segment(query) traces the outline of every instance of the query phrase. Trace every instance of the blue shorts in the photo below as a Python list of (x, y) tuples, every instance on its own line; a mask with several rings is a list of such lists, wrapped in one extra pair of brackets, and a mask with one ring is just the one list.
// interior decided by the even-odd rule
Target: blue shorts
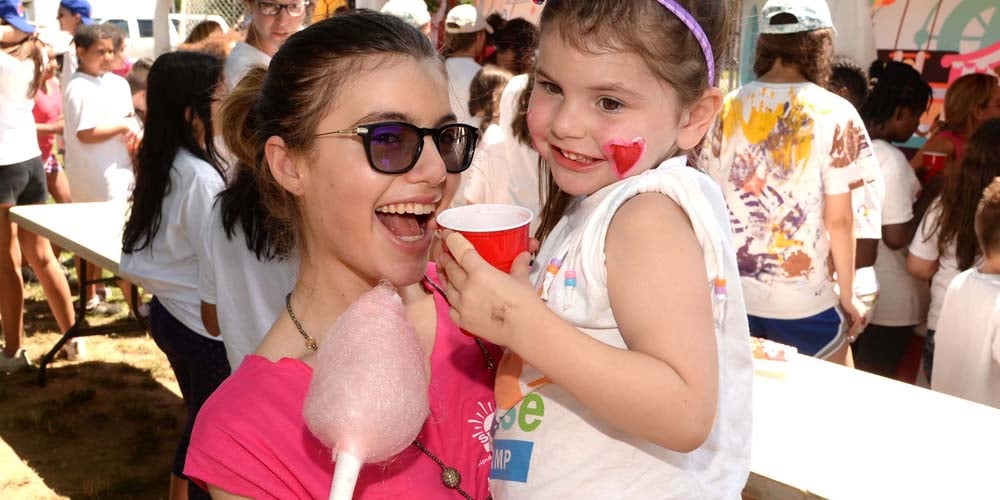
[(752, 336), (763, 338), (795, 347), (803, 354), (820, 358), (826, 358), (838, 350), (846, 341), (847, 325), (837, 307), (832, 307), (824, 311), (809, 317), (797, 319), (773, 319), (748, 315), (750, 332)]

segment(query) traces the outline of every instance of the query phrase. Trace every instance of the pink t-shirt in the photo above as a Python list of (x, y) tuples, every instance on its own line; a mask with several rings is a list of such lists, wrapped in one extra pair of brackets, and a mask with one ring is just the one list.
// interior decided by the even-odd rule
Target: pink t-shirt
[[(50, 86), (48, 94), (41, 89), (36, 93), (34, 101), (33, 113), (36, 123), (41, 124), (50, 124), (56, 122), (62, 114), (62, 99), (61, 90), (57, 79), (53, 79), (42, 84)], [(54, 134), (46, 134), (38, 133), (38, 142), (43, 163), (47, 161), (52, 152), (56, 137)]]
[[(203, 405), (196, 420), (183, 473), (204, 487), (207, 483), (237, 495), (258, 499), (328, 498), (333, 473), (332, 453), (310, 433), (302, 418), (302, 408), (312, 374), (311, 368), (300, 360), (285, 358), (276, 363), (251, 354)], [(487, 369), (484, 356), (475, 341), (461, 332), (448, 316), (448, 304), (436, 291), (437, 333), (431, 360), (432, 375), (429, 390), (430, 414), (418, 437), (428, 450), (461, 474), (461, 488), (478, 500), (488, 498), (488, 480), (492, 451), (489, 437), (494, 417), (493, 373)], [(390, 499), (409, 498), (457, 500), (462, 497), (442, 484), (440, 467), (412, 445), (385, 464), (369, 465), (362, 468), (355, 492), (355, 499)], [(499, 360), (500, 350), (488, 345), (493, 359)], [(437, 280), (432, 264), (427, 274)]]

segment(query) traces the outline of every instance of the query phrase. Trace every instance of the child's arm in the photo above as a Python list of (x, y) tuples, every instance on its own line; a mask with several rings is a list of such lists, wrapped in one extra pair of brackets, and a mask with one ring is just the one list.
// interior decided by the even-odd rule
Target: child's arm
[(88, 144), (95, 144), (104, 142), (113, 138), (119, 135), (126, 134), (131, 130), (126, 122), (122, 122), (115, 124), (100, 125), (86, 130), (78, 130), (76, 133), (77, 138), (83, 143)]
[(610, 301), (628, 350), (618, 349), (589, 337), (551, 311), (523, 278), (527, 275), (527, 253), (515, 262), (514, 280), (487, 265), (460, 235), (448, 234), (447, 244), (461, 264), (446, 255), (442, 259), (448, 279), (448, 296), (453, 304), (452, 317), (462, 327), (500, 345), (506, 345), (607, 422), (626, 433), (675, 451), (688, 452), (698, 448), (707, 438), (714, 424), (718, 390), (718, 363), (710, 296), (702, 252), (686, 214), (669, 198), (655, 193), (635, 197), (620, 208), (609, 228), (605, 247)]
[(850, 325), (849, 336), (857, 335), (862, 327), (863, 312), (859, 310), (860, 302), (855, 299), (853, 289), (855, 243), (853, 229), (853, 212), (850, 192), (832, 195), (826, 195), (824, 199), (824, 223), (830, 238), (830, 249), (840, 291), (840, 304), (845, 313), (850, 317)]
[(60, 116), (57, 121), (50, 123), (36, 123), (36, 132), (43, 134), (50, 135), (60, 135), (63, 133), (64, 125), (64, 120), (62, 116)]

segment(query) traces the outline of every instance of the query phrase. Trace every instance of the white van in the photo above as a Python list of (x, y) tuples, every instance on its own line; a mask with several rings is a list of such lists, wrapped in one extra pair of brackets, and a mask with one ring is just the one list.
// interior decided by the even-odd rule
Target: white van
[[(112, 24), (119, 28), (126, 36), (126, 56), (134, 59), (142, 57), (153, 57), (154, 53), (153, 24), (153, 18), (133, 17), (111, 17), (107, 19), (95, 19), (95, 22), (104, 22)], [(228, 32), (229, 26), (225, 19), (218, 15), (196, 14), (169, 14), (169, 37), (171, 50), (175, 49), (186, 37), (188, 32), (198, 23), (205, 20), (211, 20), (216, 22), (221, 26), (224, 33)]]

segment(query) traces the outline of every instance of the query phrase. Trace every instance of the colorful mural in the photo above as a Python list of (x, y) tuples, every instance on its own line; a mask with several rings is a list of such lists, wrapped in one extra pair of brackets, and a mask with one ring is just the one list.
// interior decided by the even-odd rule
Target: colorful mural
[[(949, 84), (962, 75), (974, 72), (996, 72), (1000, 66), (1000, 3), (996, 0), (870, 0), (871, 31), (866, 33), (865, 26), (842, 26), (837, 14), (839, 5), (850, 0), (830, 0), (838, 32), (837, 40), (838, 50), (843, 43), (873, 37), (878, 58), (907, 62), (919, 70), (934, 89), (935, 99), (925, 117), (920, 132), (905, 145), (914, 149), (923, 143), (934, 121), (940, 117), (945, 92)], [(756, 39), (759, 33), (758, 18), (764, 0), (746, 0), (744, 4), (740, 51), (740, 82), (753, 81), (752, 66)], [(863, 67), (871, 63), (854, 56)]]
[(914, 66), (932, 86), (935, 98), (919, 132), (906, 146), (918, 147), (924, 140), (934, 120), (940, 117), (945, 92), (949, 84), (962, 75), (974, 72), (995, 72), (1000, 66), (1000, 4), (993, 0), (873, 0), (871, 13), (875, 28), (874, 32), (879, 57), (905, 62)]

